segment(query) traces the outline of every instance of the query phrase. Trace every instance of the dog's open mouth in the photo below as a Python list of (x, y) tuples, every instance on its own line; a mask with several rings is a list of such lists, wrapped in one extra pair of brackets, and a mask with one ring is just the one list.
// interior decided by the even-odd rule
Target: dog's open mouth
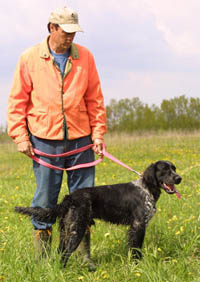
[(165, 192), (169, 194), (173, 194), (176, 193), (176, 195), (179, 199), (181, 196), (179, 192), (178, 192), (174, 184), (161, 183), (161, 187), (165, 190)]

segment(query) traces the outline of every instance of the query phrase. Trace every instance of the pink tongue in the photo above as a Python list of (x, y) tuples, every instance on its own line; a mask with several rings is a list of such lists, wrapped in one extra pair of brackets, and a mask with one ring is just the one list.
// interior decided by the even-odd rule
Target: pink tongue
[(175, 192), (178, 199), (180, 199), (181, 198), (181, 194), (177, 191), (175, 186), (171, 187), (169, 184), (169, 186), (172, 190), (173, 188)]
[(176, 190), (176, 195), (179, 200), (181, 198), (181, 194), (177, 191)]

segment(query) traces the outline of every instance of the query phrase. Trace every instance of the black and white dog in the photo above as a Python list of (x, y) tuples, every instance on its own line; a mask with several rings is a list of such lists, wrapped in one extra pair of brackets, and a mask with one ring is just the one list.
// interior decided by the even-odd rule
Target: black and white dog
[(76, 249), (80, 243), (88, 227), (94, 224), (94, 219), (99, 219), (116, 224), (129, 225), (129, 245), (132, 251), (133, 258), (141, 258), (141, 250), (144, 239), (145, 230), (149, 221), (155, 213), (156, 209), (155, 205), (161, 193), (161, 189), (170, 194), (178, 193), (174, 184), (179, 184), (182, 179), (176, 172), (175, 166), (170, 161), (157, 161), (149, 166), (138, 181), (120, 184), (100, 186), (89, 188), (85, 188), (77, 190), (71, 194), (64, 197), (63, 201), (54, 208), (46, 208), (16, 207), (15, 210), (20, 213), (35, 217), (38, 221), (49, 222), (58, 217), (59, 221), (60, 239), (59, 250), (62, 254), (62, 262), (65, 266), (69, 257)]

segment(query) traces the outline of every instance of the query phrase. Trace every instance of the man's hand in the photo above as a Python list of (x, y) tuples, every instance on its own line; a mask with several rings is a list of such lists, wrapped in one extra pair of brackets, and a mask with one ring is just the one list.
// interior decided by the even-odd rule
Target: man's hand
[(103, 153), (103, 139), (95, 139), (93, 143), (94, 145), (92, 148), (96, 154), (100, 155), (100, 157)]
[(25, 141), (20, 143), (19, 143), (17, 148), (19, 152), (23, 153), (28, 156), (30, 157), (34, 155), (33, 147), (31, 142), (29, 141)]

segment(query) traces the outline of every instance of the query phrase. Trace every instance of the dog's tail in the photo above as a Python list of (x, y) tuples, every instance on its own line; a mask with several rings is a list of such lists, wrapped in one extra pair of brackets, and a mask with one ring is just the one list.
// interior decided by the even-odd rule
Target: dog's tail
[(15, 211), (22, 214), (26, 215), (33, 216), (36, 220), (44, 222), (49, 223), (55, 220), (57, 216), (55, 208), (50, 208), (32, 207), (15, 207)]
[(67, 213), (70, 204), (70, 200), (66, 199), (69, 197), (67, 196), (66, 195), (65, 204), (64, 206), (61, 202), (61, 204), (59, 204), (52, 208), (31, 207), (15, 207), (15, 211), (22, 214), (30, 216), (33, 216), (34, 218), (35, 219), (42, 222), (50, 223), (56, 220), (57, 217), (61, 217), (63, 213)]

